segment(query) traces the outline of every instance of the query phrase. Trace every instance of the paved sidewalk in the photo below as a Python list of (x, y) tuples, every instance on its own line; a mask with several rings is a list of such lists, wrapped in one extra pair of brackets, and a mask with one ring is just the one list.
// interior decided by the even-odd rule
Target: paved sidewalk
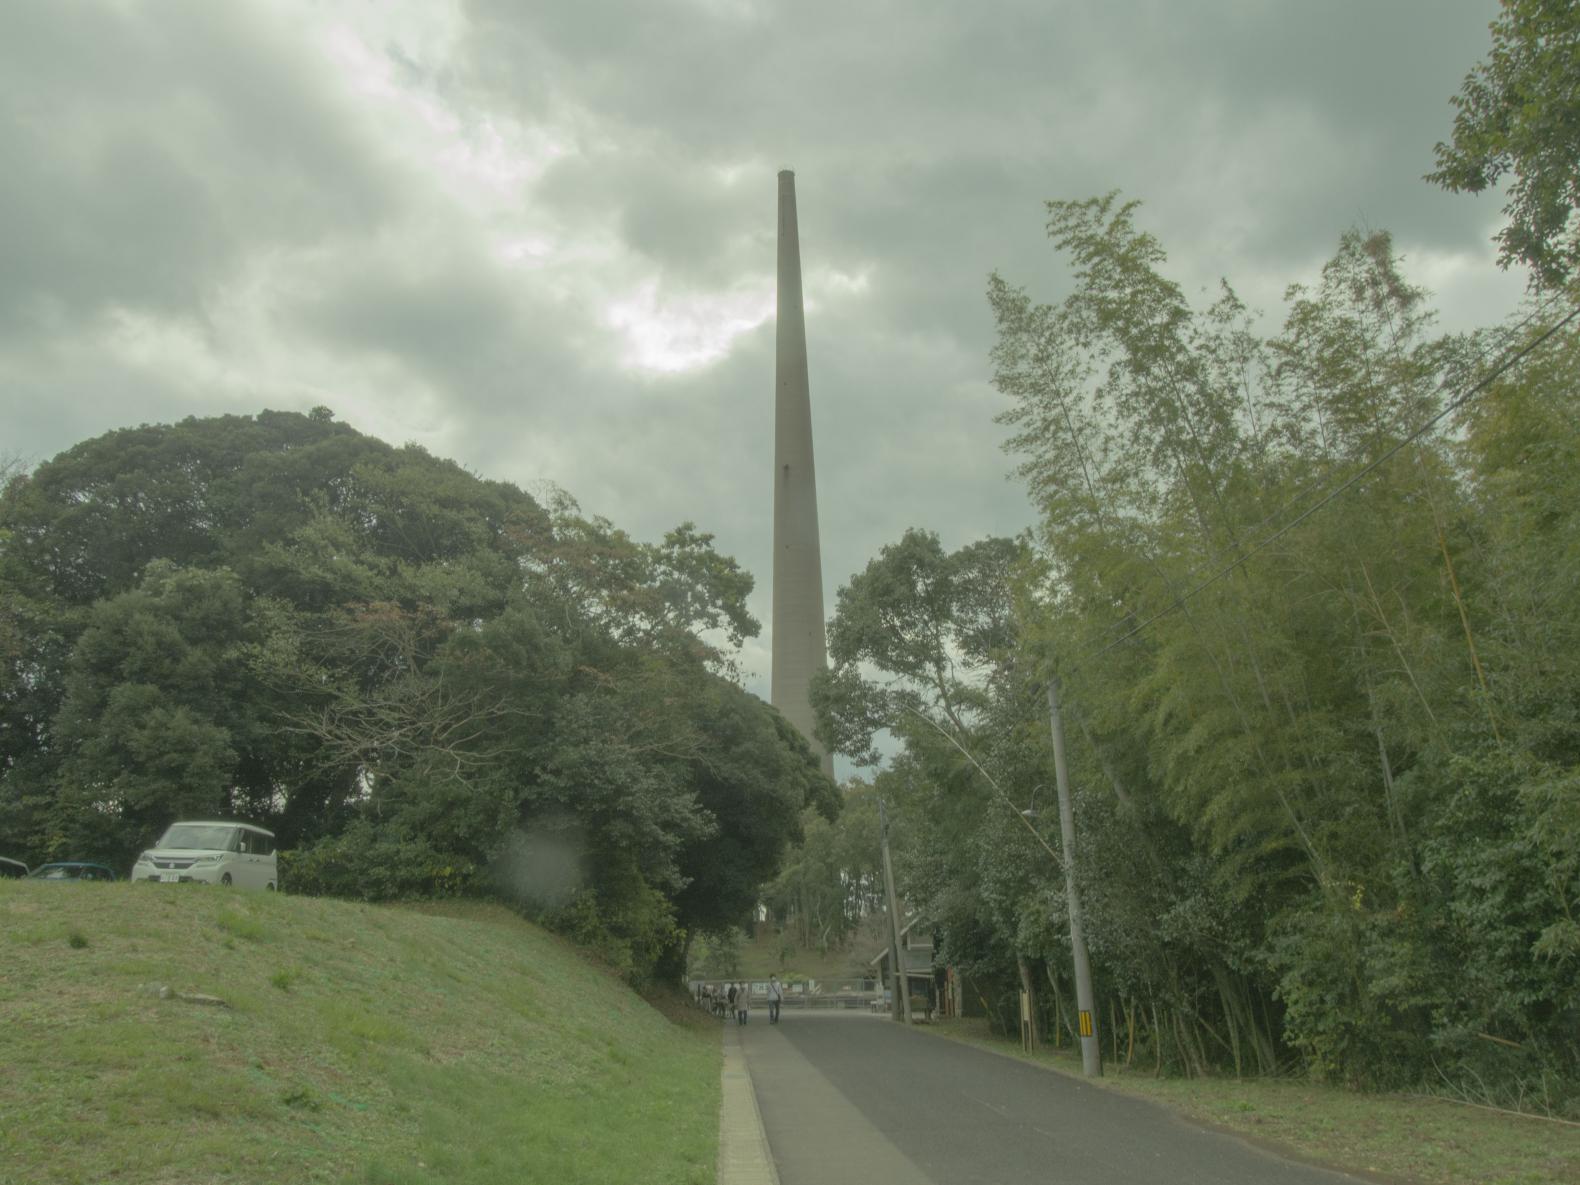
[(717, 1167), (717, 1185), (779, 1185), (779, 1179), (768, 1147), (742, 1042), (743, 1030), (731, 1022), (723, 1025), (723, 1058), (719, 1145)]

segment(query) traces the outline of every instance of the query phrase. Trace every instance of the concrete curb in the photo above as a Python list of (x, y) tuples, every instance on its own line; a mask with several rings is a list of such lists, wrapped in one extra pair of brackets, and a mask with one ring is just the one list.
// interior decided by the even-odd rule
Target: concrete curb
[(727, 1023), (723, 1027), (723, 1059), (718, 1158), (717, 1163), (717, 1185), (779, 1185), (779, 1179), (767, 1141), (738, 1027)]

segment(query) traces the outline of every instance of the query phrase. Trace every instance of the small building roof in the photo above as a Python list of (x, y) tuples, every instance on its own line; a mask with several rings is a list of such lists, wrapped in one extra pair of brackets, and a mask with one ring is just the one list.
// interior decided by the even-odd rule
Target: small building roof
[[(924, 923), (924, 916), (918, 913), (913, 915), (900, 930), (900, 942), (904, 944), (912, 929)], [(869, 966), (878, 966), (889, 953), (889, 945), (886, 941), (869, 961)], [(915, 947), (905, 947), (908, 954), (913, 950), (919, 949), (930, 951), (932, 947), (931, 935), (924, 946), (919, 941)], [(904, 960), (909, 971), (918, 969), (909, 957)], [(930, 954), (926, 962), (930, 968), (931, 960)]]

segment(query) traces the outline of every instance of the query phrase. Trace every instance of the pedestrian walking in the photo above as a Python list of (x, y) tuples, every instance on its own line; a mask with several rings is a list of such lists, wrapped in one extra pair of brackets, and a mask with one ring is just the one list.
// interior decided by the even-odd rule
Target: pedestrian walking
[(744, 1025), (748, 1023), (750, 989), (749, 984), (743, 982), (736, 997), (735, 1005), (738, 1025)]
[(779, 1020), (780, 1009), (783, 998), (783, 988), (776, 974), (771, 976), (768, 987), (769, 1024), (777, 1024)]

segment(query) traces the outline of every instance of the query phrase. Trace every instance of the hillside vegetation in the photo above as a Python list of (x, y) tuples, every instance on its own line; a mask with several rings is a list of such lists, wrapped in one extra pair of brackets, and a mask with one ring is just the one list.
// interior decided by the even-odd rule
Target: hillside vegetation
[(291, 858), (286, 881), (302, 891), (367, 900), (490, 894), (521, 904), (640, 980), (679, 981), (690, 936), (742, 923), (800, 832), (803, 810), (838, 811), (837, 792), (794, 727), (733, 679), (736, 652), (759, 627), (745, 606), (754, 581), (689, 523), (652, 545), (634, 540), (607, 520), (582, 517), (567, 494), (541, 504), (510, 483), (486, 481), (412, 446), (398, 449), (354, 431), (321, 407), (308, 415), (267, 411), (116, 431), (80, 444), (0, 489), (0, 851), (29, 863), (86, 858), (125, 867), (176, 818), (244, 818), (271, 828)]
[(150, 886), (60, 886), (0, 883), (0, 1182), (368, 1182), (381, 1184), (704, 1182), (714, 1179), (720, 1057), (715, 1032), (676, 1026), (566, 944), (499, 907), (476, 905), (417, 909), (224, 891), (166, 892)]

